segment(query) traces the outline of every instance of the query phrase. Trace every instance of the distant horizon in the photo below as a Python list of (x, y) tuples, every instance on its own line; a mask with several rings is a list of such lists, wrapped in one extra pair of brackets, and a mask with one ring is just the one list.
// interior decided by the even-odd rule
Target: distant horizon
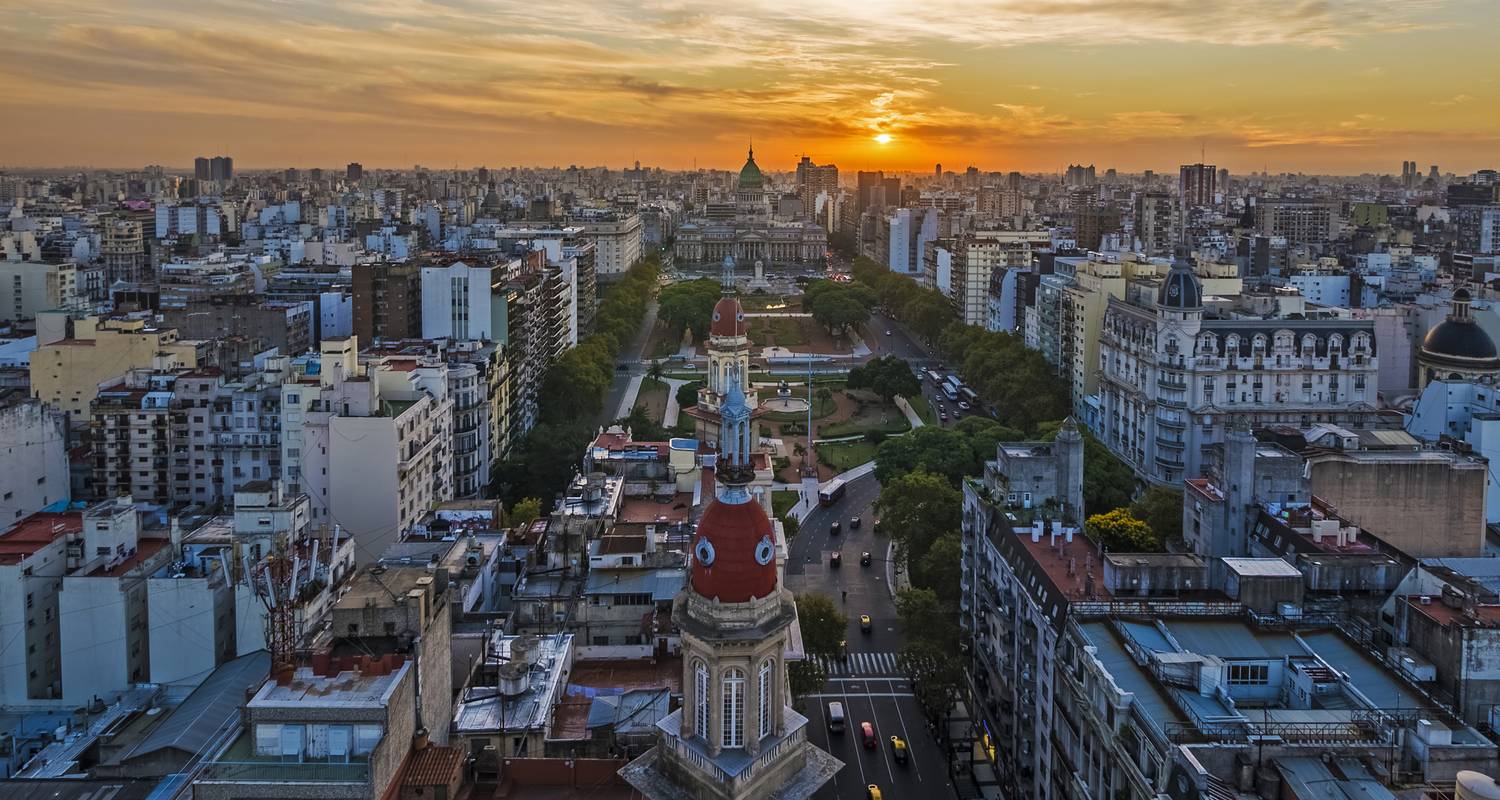
[(704, 0), (636, 4), (627, 0), (434, 0), (373, 4), (310, 0), (271, 7), (218, 0), (175, 0), (103, 5), (94, 0), (4, 0), (7, 59), (0, 63), (11, 118), (0, 153), (19, 168), (72, 163), (149, 164), (218, 151), (259, 170), (354, 159), (376, 168), (417, 163), (647, 163), (681, 171), (697, 163), (733, 170), (752, 140), (762, 165), (789, 169), (801, 152), (845, 170), (930, 171), (934, 163), (1046, 174), (1069, 163), (1090, 162), (1132, 172), (1204, 160), (1237, 173), (1392, 174), (1405, 159), (1460, 174), (1491, 166), (1500, 148), (1500, 78), (1480, 69), (1500, 21), (1500, 4), (1486, 0), (1268, 0), (1256, 4), (1222, 0), (934, 0), (916, 7), (893, 0), (758, 0), (732, 8)]

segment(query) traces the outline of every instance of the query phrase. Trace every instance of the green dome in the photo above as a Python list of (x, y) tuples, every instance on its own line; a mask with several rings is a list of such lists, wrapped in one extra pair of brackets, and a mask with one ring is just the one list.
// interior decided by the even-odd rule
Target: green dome
[(763, 187), (763, 178), (761, 172), (755, 162), (753, 155), (753, 147), (748, 152), (747, 160), (739, 174), (738, 184), (740, 189), (759, 189)]

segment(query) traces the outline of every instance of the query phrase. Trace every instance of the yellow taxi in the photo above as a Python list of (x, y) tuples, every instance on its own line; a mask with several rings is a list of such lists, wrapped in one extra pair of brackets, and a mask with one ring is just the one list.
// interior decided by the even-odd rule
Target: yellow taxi
[(867, 786), (866, 794), (867, 800), (882, 800), (882, 793), (879, 787), (873, 783)]
[(872, 622), (871, 617), (867, 614), (862, 614), (859, 618), (860, 628), (863, 633), (870, 633), (872, 630)]
[(892, 750), (892, 756), (894, 761), (899, 764), (907, 764), (909, 759), (909, 751), (907, 743), (901, 737), (893, 735), (889, 739)]

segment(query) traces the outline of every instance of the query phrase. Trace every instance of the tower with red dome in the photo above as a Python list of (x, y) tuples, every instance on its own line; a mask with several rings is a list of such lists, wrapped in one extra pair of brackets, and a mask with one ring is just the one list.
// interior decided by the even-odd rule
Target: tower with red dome
[(751, 346), (744, 309), (736, 293), (734, 273), (735, 265), (733, 257), (725, 257), (722, 275), (723, 295), (713, 308), (706, 348), (708, 359), (707, 380), (699, 392), (697, 404), (687, 412), (695, 419), (697, 435), (700, 441), (716, 445), (719, 440), (719, 412), (729, 387), (731, 369), (737, 369), (739, 388), (752, 412), (758, 407), (757, 393), (749, 381)]
[(688, 581), (674, 600), (672, 617), (680, 631), (683, 660), (683, 706), (658, 723), (658, 745), (622, 769), (621, 776), (652, 800), (715, 798), (719, 800), (799, 800), (810, 796), (836, 773), (842, 763), (806, 740), (808, 720), (789, 705), (786, 669), (788, 655), (799, 656), (800, 644), (792, 641), (797, 609), (792, 595), (782, 585), (780, 569), (784, 543), (780, 529), (748, 490), (755, 476), (750, 460), (751, 414), (736, 366), (728, 369), (720, 415), (720, 451), (715, 459), (718, 493), (704, 511), (692, 541)]

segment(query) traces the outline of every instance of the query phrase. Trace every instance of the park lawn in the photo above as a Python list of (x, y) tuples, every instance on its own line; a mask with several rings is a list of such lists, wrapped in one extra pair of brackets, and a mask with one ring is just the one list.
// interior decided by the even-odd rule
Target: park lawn
[(816, 326), (812, 320), (807, 318), (775, 317), (771, 318), (760, 318), (762, 329), (770, 337), (766, 344), (783, 347), (792, 348), (800, 347), (808, 343), (809, 337), (805, 326)]
[(649, 419), (658, 423), (662, 423), (664, 419), (668, 395), (670, 388), (668, 384), (645, 376), (642, 381), (635, 404), (646, 407)]
[(905, 416), (896, 405), (866, 391), (850, 392), (858, 406), (856, 410), (846, 419), (819, 426), (817, 433), (820, 438), (835, 438), (877, 432), (888, 434), (898, 434), (909, 430), (910, 426)]
[(918, 416), (925, 424), (930, 425), (936, 424), (936, 417), (935, 412), (929, 400), (923, 395), (920, 394), (912, 398), (907, 398), (909, 403)]
[(873, 460), (878, 446), (867, 441), (860, 440), (849, 442), (816, 444), (817, 456), (820, 461), (841, 473)]

